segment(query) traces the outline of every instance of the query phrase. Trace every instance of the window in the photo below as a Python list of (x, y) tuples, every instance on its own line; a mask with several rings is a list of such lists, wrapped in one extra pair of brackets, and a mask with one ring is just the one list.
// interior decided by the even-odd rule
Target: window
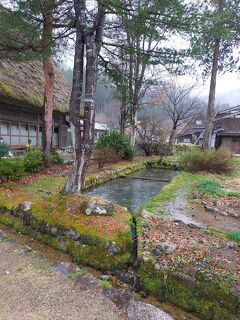
[[(27, 124), (12, 122), (8, 122), (2, 121), (4, 122), (0, 122), (0, 136), (3, 137), (3, 141), (7, 144), (15, 147), (20, 146), (24, 146), (28, 141), (28, 139), (31, 139), (33, 145), (37, 145), (38, 131), (38, 126), (33, 124)], [(38, 138), (41, 140), (41, 137)]]
[(53, 140), (53, 147), (58, 147), (59, 145), (59, 127), (54, 127)]
[(185, 143), (190, 143), (190, 138), (184, 138), (183, 141)]
[(1, 122), (1, 127), (0, 125), (1, 131), (1, 135), (8, 134), (10, 134), (10, 124), (6, 122)]
[(6, 122), (0, 122), (0, 135), (3, 139), (3, 142), (9, 145), (10, 145), (10, 123)]

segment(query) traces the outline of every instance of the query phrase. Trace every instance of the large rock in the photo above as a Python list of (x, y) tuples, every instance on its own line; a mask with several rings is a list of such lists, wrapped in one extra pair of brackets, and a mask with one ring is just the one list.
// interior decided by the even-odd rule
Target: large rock
[(101, 283), (99, 279), (90, 274), (85, 274), (78, 279), (75, 284), (77, 288), (78, 288), (82, 291), (88, 293), (93, 293), (101, 289)]
[(105, 216), (109, 216), (113, 215), (114, 210), (113, 205), (112, 203), (100, 204), (92, 202), (90, 202), (87, 207), (85, 211), (85, 214), (88, 215), (94, 215)]
[(111, 241), (107, 241), (104, 247), (104, 250), (108, 252), (111, 256), (117, 255), (120, 251), (120, 249), (116, 244), (115, 242)]
[(165, 241), (167, 242), (162, 242), (155, 246), (153, 250), (152, 249), (152, 253), (156, 256), (161, 256), (163, 254), (169, 254), (175, 251), (177, 247), (174, 243), (169, 242)]
[(0, 239), (3, 238), (7, 237), (6, 236), (6, 235), (0, 228)]
[(173, 318), (163, 311), (150, 304), (140, 301), (132, 301), (129, 306), (127, 310), (127, 313), (129, 320), (174, 320)]
[(127, 290), (123, 289), (110, 288), (108, 289), (103, 289), (103, 295), (107, 297), (120, 309), (126, 309), (133, 297), (131, 293)]
[(66, 276), (74, 272), (77, 272), (81, 269), (78, 266), (73, 263), (69, 262), (62, 262), (60, 263), (56, 263), (52, 265), (53, 270), (56, 272), (58, 272)]

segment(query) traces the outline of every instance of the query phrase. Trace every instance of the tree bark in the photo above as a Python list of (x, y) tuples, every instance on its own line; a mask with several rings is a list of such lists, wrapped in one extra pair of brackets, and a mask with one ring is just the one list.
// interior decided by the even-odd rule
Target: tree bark
[(175, 123), (172, 128), (172, 129), (169, 139), (169, 145), (168, 143), (169, 147), (169, 151), (171, 154), (173, 146), (173, 142), (175, 135), (177, 126), (176, 125)]
[(54, 72), (52, 54), (52, 44), (53, 22), (53, 5), (52, 1), (45, 0), (43, 3), (43, 34), (42, 38), (43, 58), (44, 87), (44, 119), (43, 128), (42, 143), (44, 154), (45, 156), (49, 154), (51, 150), (52, 145), (53, 125), (52, 125), (54, 98)]
[(133, 106), (133, 110), (131, 118), (130, 129), (131, 130), (130, 133), (130, 140), (132, 145), (135, 145), (136, 143), (137, 126), (137, 112)]
[(52, 145), (53, 127), (53, 115), (54, 93), (54, 75), (53, 62), (52, 57), (48, 57), (43, 59), (43, 68), (45, 84), (44, 93), (44, 115), (43, 136), (42, 134), (43, 139), (42, 143), (45, 156), (50, 153)]
[[(207, 117), (204, 134), (203, 139), (203, 150), (206, 150), (211, 149), (211, 139), (212, 135), (213, 125), (215, 111), (215, 107), (216, 85), (216, 81), (217, 77), (218, 67), (220, 52), (220, 44), (221, 42), (220, 38), (215, 38), (215, 43), (214, 47), (213, 60), (211, 74), (210, 86), (208, 102)], [(224, 0), (220, 0), (219, 2), (218, 13), (222, 14), (224, 4)]]
[(122, 134), (125, 134), (126, 123), (127, 115), (126, 105), (126, 101), (124, 100), (126, 100), (125, 98), (122, 102), (120, 112), (120, 130)]
[[(100, 8), (97, 16), (96, 27), (93, 31), (88, 29), (85, 15), (86, 13), (86, 9), (85, 0), (75, 0), (74, 4), (76, 16), (76, 36), (75, 53), (73, 77), (73, 85), (70, 106), (70, 117), (71, 129), (73, 137), (73, 144), (75, 151), (75, 159), (73, 169), (64, 188), (64, 192), (72, 194), (77, 194), (81, 193), (94, 145), (94, 132), (95, 118), (96, 96), (96, 89), (98, 70), (98, 57), (102, 42), (102, 32), (104, 24), (105, 13)], [(82, 131), (80, 119), (80, 99), (83, 92), (83, 83), (84, 65), (86, 69), (84, 101), (84, 115), (82, 121), (83, 129)], [(86, 64), (84, 64), (84, 56), (86, 56)]]
[(219, 54), (220, 44), (220, 40), (216, 40), (215, 43), (215, 47), (213, 61), (212, 69), (211, 74), (211, 78), (209, 94), (208, 102), (207, 117), (204, 134), (203, 143), (203, 148), (204, 150), (211, 149), (211, 140), (213, 127), (213, 123), (215, 110), (215, 104), (216, 86), (216, 82), (218, 67)]
[(63, 191), (72, 194), (76, 194), (81, 192), (83, 183), (82, 174), (84, 163), (84, 151), (82, 147), (82, 134), (80, 118), (80, 104), (83, 87), (84, 58), (84, 38), (82, 32), (82, 23), (84, 23), (84, 18), (80, 12), (85, 10), (83, 5), (82, 5), (81, 1), (75, 1), (74, 3), (76, 15), (76, 33), (75, 52), (74, 61), (73, 78), (73, 82), (71, 94), (70, 107), (70, 124), (74, 154), (74, 162), (73, 166), (72, 171), (64, 187)]

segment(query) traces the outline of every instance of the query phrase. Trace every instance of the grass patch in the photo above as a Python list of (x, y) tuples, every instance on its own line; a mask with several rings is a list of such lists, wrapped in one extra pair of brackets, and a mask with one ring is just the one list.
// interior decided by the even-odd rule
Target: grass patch
[(70, 279), (75, 281), (76, 280), (80, 277), (86, 273), (86, 269), (83, 267), (81, 268), (79, 268), (81, 269), (75, 272), (71, 272), (68, 276)]
[(165, 186), (158, 195), (145, 204), (141, 209), (144, 209), (151, 212), (156, 213), (160, 215), (165, 215), (164, 209), (167, 203), (175, 199), (179, 193), (179, 192), (184, 191), (189, 195), (195, 190), (195, 186), (204, 181), (208, 178), (208, 175), (201, 175), (193, 174), (185, 172), (180, 172), (177, 177), (174, 178), (171, 182), (171, 183)]
[(234, 232), (230, 232), (226, 233), (227, 238), (232, 241), (240, 243), (240, 231), (236, 231)]
[(206, 180), (208, 181), (204, 181), (198, 184), (197, 188), (198, 192), (202, 193), (203, 194), (209, 194), (213, 196), (216, 196), (220, 194), (221, 192), (221, 186), (219, 182), (212, 180)]
[(222, 197), (227, 197), (231, 198), (240, 199), (240, 193), (238, 192), (232, 192), (224, 190), (223, 188), (218, 181), (214, 180), (207, 180), (199, 183), (197, 187), (197, 191), (202, 194), (207, 194), (212, 196), (213, 197), (217, 196)]
[(101, 280), (101, 284), (102, 288), (108, 289), (112, 288), (112, 285), (110, 281), (106, 280)]

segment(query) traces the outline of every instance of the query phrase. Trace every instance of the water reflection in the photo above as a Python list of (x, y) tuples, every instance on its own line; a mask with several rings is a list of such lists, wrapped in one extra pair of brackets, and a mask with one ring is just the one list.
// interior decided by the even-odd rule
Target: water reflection
[[(126, 178), (119, 178), (88, 190), (86, 193), (90, 195), (95, 196), (101, 197), (125, 207), (133, 213), (137, 212), (138, 208), (146, 202), (158, 194), (163, 187), (168, 183), (154, 180), (144, 180), (147, 178), (152, 179), (162, 179), (171, 180), (177, 173), (171, 170), (155, 168), (150, 168), (130, 175)], [(145, 179), (136, 179), (141, 177)]]

